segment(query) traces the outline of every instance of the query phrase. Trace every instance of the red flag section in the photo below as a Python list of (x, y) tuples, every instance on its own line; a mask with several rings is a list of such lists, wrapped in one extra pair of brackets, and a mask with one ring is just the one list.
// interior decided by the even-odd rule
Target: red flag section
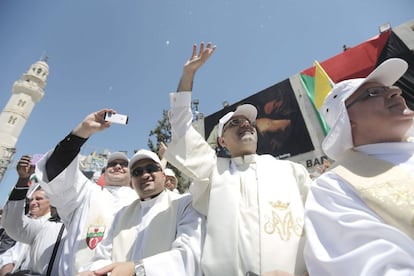
[[(347, 49), (347, 50), (320, 63), (331, 79), (336, 83), (346, 79), (366, 77), (376, 66), (379, 57), (390, 36), (391, 31), (387, 31), (354, 47)], [(313, 66), (301, 72), (303, 74), (310, 76), (315, 76), (315, 67)]]

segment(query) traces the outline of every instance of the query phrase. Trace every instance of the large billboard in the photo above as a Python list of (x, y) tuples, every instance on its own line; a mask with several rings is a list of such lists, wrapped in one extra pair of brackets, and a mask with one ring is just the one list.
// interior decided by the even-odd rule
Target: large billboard
[(252, 104), (258, 109), (258, 114), (256, 123), (258, 136), (258, 147), (257, 152), (260, 154), (270, 154), (279, 158), (286, 158), (315, 150), (314, 148), (299, 105), (289, 80), (287, 79), (259, 92), (251, 96), (221, 110), (209, 116), (204, 119), (204, 131), (208, 141), (216, 146), (218, 154), (223, 156), (227, 153), (217, 145), (217, 141), (216, 126), (219, 119), (229, 111), (234, 111), (238, 105), (246, 103)]

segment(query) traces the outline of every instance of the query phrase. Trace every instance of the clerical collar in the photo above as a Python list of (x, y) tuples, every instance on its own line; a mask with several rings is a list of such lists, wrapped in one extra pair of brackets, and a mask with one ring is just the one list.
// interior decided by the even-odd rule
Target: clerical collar
[(251, 154), (242, 156), (239, 157), (231, 158), (231, 161), (235, 163), (236, 165), (240, 165), (254, 163), (256, 162), (256, 158), (257, 154)]
[(230, 173), (232, 174), (237, 171), (237, 167), (247, 166), (251, 164), (256, 163), (256, 158), (257, 154), (249, 154), (251, 155), (246, 155), (238, 157), (231, 158), (230, 163)]
[(165, 189), (163, 190), (159, 193), (155, 195), (148, 197), (144, 199), (140, 199), (141, 202), (147, 202), (152, 200), (156, 198), (165, 191)]
[(391, 142), (387, 143), (381, 143), (364, 145), (356, 147), (355, 146), (355, 150), (359, 151), (368, 155), (389, 154), (402, 153), (410, 155), (414, 152), (414, 143), (410, 142)]

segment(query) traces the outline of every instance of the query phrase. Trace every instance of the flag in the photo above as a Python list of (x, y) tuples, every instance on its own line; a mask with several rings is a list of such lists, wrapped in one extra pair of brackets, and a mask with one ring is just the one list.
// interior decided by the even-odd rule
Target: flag
[(328, 75), (324, 70), (320, 64), (315, 60), (314, 67), (315, 67), (314, 76), (306, 74), (303, 71), (300, 75), (303, 87), (304, 87), (314, 107), (321, 125), (324, 134), (328, 134), (329, 128), (326, 123), (322, 117), (319, 113), (319, 109), (322, 105), (326, 96), (333, 86), (333, 82)]
[(332, 81), (328, 75), (319, 63), (319, 62), (315, 60), (314, 65), (315, 63), (315, 70), (314, 91), (314, 104), (316, 109), (319, 110), (323, 103), (326, 96), (333, 86), (333, 82)]

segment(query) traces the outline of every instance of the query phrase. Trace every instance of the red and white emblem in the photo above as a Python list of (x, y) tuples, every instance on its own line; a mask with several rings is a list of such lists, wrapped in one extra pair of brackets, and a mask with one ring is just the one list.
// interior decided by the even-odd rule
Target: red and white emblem
[(88, 246), (90, 249), (94, 249), (103, 238), (104, 236), (105, 230), (105, 226), (104, 226), (94, 225), (96, 226), (92, 226), (88, 227), (86, 242)]

